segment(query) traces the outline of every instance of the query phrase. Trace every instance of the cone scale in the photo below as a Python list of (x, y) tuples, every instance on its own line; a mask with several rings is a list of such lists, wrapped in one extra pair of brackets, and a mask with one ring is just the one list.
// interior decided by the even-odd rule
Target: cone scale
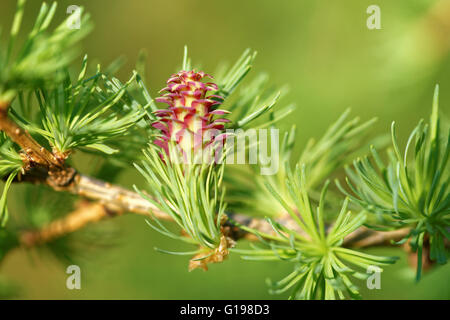
[(223, 97), (214, 93), (218, 91), (218, 86), (212, 82), (204, 82), (205, 78), (212, 79), (212, 76), (203, 72), (192, 71), (181, 71), (171, 76), (167, 81), (167, 86), (161, 90), (162, 96), (155, 99), (155, 101), (168, 104), (168, 108), (155, 111), (157, 119), (151, 126), (159, 130), (160, 134), (153, 142), (162, 148), (168, 157), (170, 153), (169, 148), (169, 142), (172, 141), (184, 155), (191, 154), (195, 155), (209, 146), (224, 139), (224, 123), (229, 122), (228, 119), (220, 118), (220, 116), (229, 113), (228, 111), (216, 109), (224, 101)]

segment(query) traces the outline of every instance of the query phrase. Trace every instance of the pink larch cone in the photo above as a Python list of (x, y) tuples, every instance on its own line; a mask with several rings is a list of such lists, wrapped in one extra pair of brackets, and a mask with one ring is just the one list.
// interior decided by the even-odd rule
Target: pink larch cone
[[(198, 150), (202, 150), (213, 143), (224, 138), (224, 123), (230, 120), (220, 118), (214, 119), (214, 116), (228, 113), (230, 112), (216, 109), (223, 101), (222, 97), (213, 93), (218, 90), (218, 86), (214, 83), (210, 82), (205, 83), (201, 81), (204, 77), (213, 78), (204, 72), (186, 71), (181, 71), (176, 74), (173, 74), (167, 82), (167, 87), (163, 88), (160, 92), (167, 92), (155, 100), (158, 102), (168, 103), (169, 108), (155, 111), (158, 120), (152, 124), (154, 128), (160, 130), (161, 135), (153, 142), (157, 145), (163, 148), (168, 156), (169, 154), (168, 145), (169, 141), (174, 141), (183, 154), (195, 154)], [(214, 94), (207, 96), (208, 91)]]

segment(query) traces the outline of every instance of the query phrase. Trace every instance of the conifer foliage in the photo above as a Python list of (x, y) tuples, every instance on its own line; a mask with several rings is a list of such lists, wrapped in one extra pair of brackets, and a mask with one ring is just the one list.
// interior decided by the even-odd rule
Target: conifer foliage
[[(268, 87), (268, 75), (249, 76), (257, 54), (247, 49), (233, 66), (216, 74), (208, 74), (193, 67), (185, 47), (182, 68), (160, 82), (167, 84), (153, 101), (141, 72), (134, 71), (127, 80), (120, 81), (109, 68), (89, 65), (87, 55), (80, 59), (79, 43), (91, 30), (89, 15), (82, 13), (80, 29), (68, 27), (67, 20), (52, 29), (57, 4), (42, 5), (31, 30), (21, 30), (26, 1), (19, 0), (8, 39), (0, 43), (0, 175), (4, 182), (0, 203), (0, 260), (17, 247), (46, 248), (62, 259), (75, 259), (81, 250), (90, 251), (74, 245), (79, 238), (90, 239), (91, 247), (111, 239), (105, 220), (126, 213), (143, 215), (151, 230), (190, 245), (190, 251), (156, 247), (163, 253), (189, 256), (189, 270), (200, 268), (206, 270), (213, 264), (239, 257), (247, 261), (283, 262), (292, 266), (292, 272), (278, 282), (269, 281), (271, 294), (289, 292), (292, 299), (334, 299), (361, 298), (358, 288), (370, 274), (366, 271), (372, 267), (389, 267), (398, 257), (375, 256), (364, 252), (363, 247), (370, 245), (405, 245), (418, 255), (417, 280), (421, 278), (423, 256), (441, 265), (447, 262), (450, 227), (449, 155), (450, 130), (439, 114), (438, 87), (435, 92), (429, 121), (420, 120), (402, 149), (397, 139), (396, 126), (392, 123), (390, 147), (383, 138), (371, 136), (372, 120), (362, 123), (357, 118), (349, 120), (347, 111), (316, 141), (311, 139), (297, 160), (292, 157), (295, 149), (295, 127), (282, 135), (279, 151), (279, 169), (274, 175), (260, 175), (260, 164), (227, 165), (225, 158), (231, 152), (229, 140), (248, 130), (265, 128), (276, 129), (284, 118), (294, 110), (294, 105), (281, 106), (280, 98), (283, 91)], [(23, 210), (8, 210), (8, 194), (18, 183), (32, 183), (23, 189)], [(146, 183), (131, 181), (124, 187), (115, 184), (115, 173), (125, 169), (137, 170)], [(75, 153), (96, 158), (102, 165), (88, 175), (79, 171)], [(89, 224), (99, 225), (95, 238), (83, 233), (83, 227)], [(2, 279), (0, 283), (0, 294), (13, 292)], [(330, 178), (341, 177), (331, 186)], [(249, 147), (243, 151), (248, 156), (253, 148)]]

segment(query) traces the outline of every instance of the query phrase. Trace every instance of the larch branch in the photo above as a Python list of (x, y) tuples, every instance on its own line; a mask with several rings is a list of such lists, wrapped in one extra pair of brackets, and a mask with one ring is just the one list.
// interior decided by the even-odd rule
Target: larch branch
[[(47, 185), (57, 191), (65, 191), (95, 201), (81, 206), (66, 216), (53, 222), (39, 230), (27, 231), (20, 235), (20, 243), (26, 247), (30, 247), (48, 242), (62, 236), (76, 231), (91, 223), (97, 222), (105, 218), (121, 215), (125, 213), (133, 213), (166, 220), (173, 220), (170, 216), (136, 193), (115, 185), (81, 174), (64, 163), (64, 158), (58, 157), (35, 141), (27, 131), (21, 128), (8, 117), (9, 104), (0, 102), (0, 130), (4, 131), (11, 139), (21, 147), (26, 156), (24, 160), (25, 172), (17, 177), (15, 182), (28, 182)], [(409, 230), (405, 229), (389, 232), (383, 232), (361, 229), (348, 236), (344, 241), (344, 245), (359, 248), (376, 245), (389, 244), (391, 240), (398, 240), (407, 235)], [(240, 223), (262, 231), (268, 233), (272, 232), (270, 224), (264, 220), (256, 218), (251, 218), (237, 214), (230, 214), (231, 218)], [(226, 221), (227, 232), (235, 240), (243, 239), (256, 240), (253, 236)], [(288, 227), (293, 225), (283, 217), (278, 221)]]

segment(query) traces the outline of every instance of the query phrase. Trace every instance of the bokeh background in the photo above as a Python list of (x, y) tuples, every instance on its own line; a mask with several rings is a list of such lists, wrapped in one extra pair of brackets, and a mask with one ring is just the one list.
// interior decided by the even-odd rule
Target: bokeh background
[[(440, 109), (450, 116), (450, 0), (348, 0), (296, 1), (286, 0), (168, 1), (146, 0), (121, 1), (117, 0), (59, 1), (58, 18), (64, 19), (68, 5), (83, 5), (92, 16), (96, 28), (83, 43), (83, 50), (93, 59), (107, 65), (121, 55), (127, 59), (118, 76), (124, 79), (130, 75), (141, 49), (148, 51), (147, 82), (154, 96), (167, 78), (181, 62), (184, 44), (188, 45), (191, 58), (207, 72), (213, 72), (220, 61), (234, 62), (247, 46), (259, 52), (252, 73), (267, 72), (275, 85), (289, 85), (291, 91), (283, 98), (282, 103), (295, 102), (299, 109), (281, 125), (286, 128), (295, 123), (298, 129), (297, 144), (299, 151), (309, 137), (317, 137), (348, 107), (364, 120), (377, 116), (379, 120), (374, 128), (374, 134), (388, 132), (392, 119), (397, 122), (400, 136), (404, 139), (419, 119), (429, 117), (434, 84), (440, 84)], [(269, 296), (264, 280), (268, 277), (279, 280), (292, 267), (279, 263), (244, 262), (234, 255), (223, 264), (212, 266), (208, 272), (197, 271), (187, 272), (187, 258), (167, 255), (153, 251), (154, 245), (171, 249), (179, 244), (150, 230), (142, 217), (127, 215), (107, 222), (115, 231), (112, 245), (95, 249), (95, 254), (87, 255), (82, 262), (82, 289), (70, 291), (65, 286), (67, 265), (51, 257), (17, 250), (10, 254), (0, 267), (0, 274), (15, 282), (20, 287), (20, 297), (32, 299), (280, 299), (287, 296)], [(405, 253), (396, 249), (371, 249), (372, 253), (401, 256), (401, 260), (382, 274), (382, 290), (361, 290), (365, 299), (450, 299), (450, 265), (432, 269), (418, 285), (413, 282), (414, 271), (408, 267)], [(10, 28), (16, 1), (2, 0), (0, 4), (0, 22), (4, 31)], [(369, 30), (366, 25), (367, 7), (376, 3), (381, 9), (381, 30)], [(117, 181), (127, 187), (143, 182), (132, 169), (120, 174)], [(13, 187), (9, 211), (20, 210), (21, 194), (26, 186)], [(30, 27), (41, 1), (28, 2), (25, 15), (25, 26)], [(94, 164), (84, 157), (78, 168), (88, 168)]]

